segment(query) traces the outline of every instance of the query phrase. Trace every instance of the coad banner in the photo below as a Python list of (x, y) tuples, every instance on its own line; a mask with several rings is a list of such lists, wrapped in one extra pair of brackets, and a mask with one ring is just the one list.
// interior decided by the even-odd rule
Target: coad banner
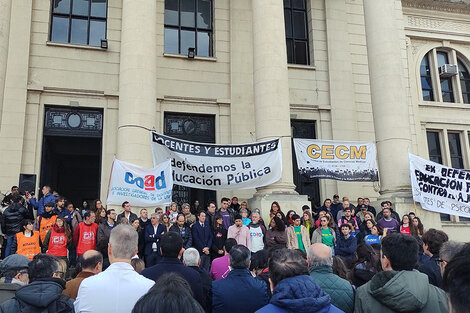
[(168, 160), (161, 163), (152, 168), (148, 169), (129, 163), (115, 159), (113, 164), (107, 201), (107, 205), (121, 205), (124, 201), (128, 201), (132, 206), (143, 207), (147, 207), (161, 205), (167, 205), (171, 204), (173, 183), (171, 169), (171, 162)]
[(298, 166), (300, 173), (310, 178), (326, 178), (344, 181), (378, 181), (378, 172), (376, 158), (376, 151), (375, 144), (371, 143), (323, 140), (299, 139), (295, 138), (294, 141), (295, 152)]
[(181, 140), (151, 132), (151, 146), (154, 164), (170, 159), (173, 171), (173, 180), (175, 184), (194, 188), (216, 190), (231, 190), (256, 188), (272, 184), (281, 178), (282, 168), (282, 158), (281, 147), (279, 139), (269, 141), (238, 145), (220, 145), (200, 143)]
[(409, 153), (411, 183), (413, 195), (413, 199), (421, 204), (422, 208), (431, 211), (470, 218), (470, 171), (448, 167), (422, 158)]

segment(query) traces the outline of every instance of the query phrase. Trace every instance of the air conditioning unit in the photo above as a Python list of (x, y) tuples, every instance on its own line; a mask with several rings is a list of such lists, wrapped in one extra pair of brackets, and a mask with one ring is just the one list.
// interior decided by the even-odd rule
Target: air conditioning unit
[(453, 64), (445, 64), (439, 67), (439, 76), (445, 78), (454, 76), (458, 74), (458, 70), (457, 65)]

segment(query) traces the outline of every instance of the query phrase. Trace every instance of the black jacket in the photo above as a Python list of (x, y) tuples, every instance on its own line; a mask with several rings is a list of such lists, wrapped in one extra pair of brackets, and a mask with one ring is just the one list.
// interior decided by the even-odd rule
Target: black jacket
[(212, 279), (207, 272), (199, 267), (195, 266), (191, 266), (190, 268), (191, 268), (198, 272), (200, 276), (202, 287), (202, 288), (204, 303), (203, 307), (206, 312), (212, 312)]
[[(119, 224), (122, 218), (125, 217), (125, 212), (123, 212), (117, 216), (116, 220), (116, 224)], [(134, 220), (134, 219), (138, 219), (138, 217), (135, 213), (131, 212), (130, 211), (129, 220), (130, 222)]]
[(427, 275), (429, 280), (429, 283), (437, 287), (441, 288), (442, 282), (441, 270), (439, 265), (437, 261), (439, 259), (439, 255), (433, 256), (418, 268), (419, 271)]
[(213, 258), (221, 257), (225, 254), (223, 252), (220, 256), (218, 253), (219, 250), (224, 250), (224, 245), (227, 238), (227, 235), (228, 231), (222, 226), (213, 230), (212, 234), (213, 234), (212, 246), (210, 248)]
[(176, 232), (180, 234), (183, 240), (183, 248), (186, 249), (190, 248), (192, 245), (192, 235), (191, 228), (187, 225), (185, 224), (182, 228), (182, 229), (177, 225), (175, 224), (170, 227), (169, 231), (174, 232)]
[(185, 266), (178, 258), (171, 258), (163, 257), (161, 261), (158, 264), (145, 269), (141, 273), (141, 275), (156, 282), (161, 276), (167, 273), (176, 273), (183, 277), (188, 283), (193, 293), (195, 299), (203, 306), (204, 304), (204, 298), (202, 294), (202, 285), (199, 273), (193, 269)]
[(115, 223), (113, 227), (109, 226), (107, 221), (98, 225), (96, 241), (96, 250), (102, 253), (104, 259), (108, 258), (108, 245), (111, 231), (116, 225)]
[(21, 223), (28, 215), (28, 209), (19, 203), (13, 203), (4, 210), (2, 221), (2, 229), (7, 236), (12, 236), (21, 231), (20, 227)]
[(63, 313), (74, 312), (73, 300), (61, 293), (65, 287), (65, 281), (55, 278), (48, 278), (34, 281), (30, 284), (22, 287), (17, 290), (14, 298), (3, 303), (0, 307), (0, 313), (36, 312)]

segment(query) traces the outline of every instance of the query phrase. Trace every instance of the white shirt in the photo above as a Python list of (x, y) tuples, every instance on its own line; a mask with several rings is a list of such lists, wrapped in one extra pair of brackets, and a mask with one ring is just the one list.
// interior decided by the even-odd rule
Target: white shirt
[[(146, 278), (136, 272), (130, 264), (122, 262), (118, 262), (110, 265), (105, 271), (90, 277), (83, 280), (78, 291), (77, 297), (74, 303), (75, 312), (112, 313), (127, 313), (131, 312), (137, 301), (154, 285), (154, 281)], [(103, 291), (105, 296), (96, 296), (103, 295)]]

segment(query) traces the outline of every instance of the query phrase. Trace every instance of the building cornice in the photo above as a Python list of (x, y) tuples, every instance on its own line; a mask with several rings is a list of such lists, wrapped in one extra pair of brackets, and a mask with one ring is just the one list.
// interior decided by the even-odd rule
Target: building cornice
[(422, 9), (445, 12), (464, 14), (470, 14), (470, 0), (402, 0), (402, 6), (405, 8), (413, 8)]

